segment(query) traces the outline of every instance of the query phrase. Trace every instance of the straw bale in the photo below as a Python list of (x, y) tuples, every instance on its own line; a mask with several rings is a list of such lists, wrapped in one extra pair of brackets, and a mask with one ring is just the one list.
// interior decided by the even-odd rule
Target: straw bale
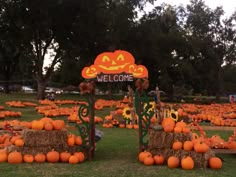
[(40, 130), (25, 129), (22, 133), (22, 136), (25, 142), (25, 146), (29, 147), (46, 146), (44, 147), (51, 146), (58, 146), (56, 145), (64, 146), (67, 142), (68, 131), (65, 129), (59, 131), (55, 130), (50, 131), (42, 130), (38, 131)]

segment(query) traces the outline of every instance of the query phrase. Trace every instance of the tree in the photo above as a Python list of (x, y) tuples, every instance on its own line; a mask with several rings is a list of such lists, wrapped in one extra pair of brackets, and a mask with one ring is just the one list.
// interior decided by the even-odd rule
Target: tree
[(213, 10), (206, 6), (203, 1), (199, 0), (193, 0), (191, 4), (187, 6), (187, 10), (186, 33), (187, 40), (190, 41), (192, 50), (191, 54), (189, 58), (194, 67), (198, 72), (206, 87), (208, 94), (212, 95), (216, 95), (216, 99), (219, 100), (219, 98), (222, 93), (222, 67), (225, 62), (235, 60), (235, 35), (235, 31), (233, 23), (233, 18), (226, 19), (222, 20), (224, 12), (221, 6)]

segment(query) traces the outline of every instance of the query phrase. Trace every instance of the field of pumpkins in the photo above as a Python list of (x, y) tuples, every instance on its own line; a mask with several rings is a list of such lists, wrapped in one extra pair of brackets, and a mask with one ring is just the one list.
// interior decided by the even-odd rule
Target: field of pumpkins
[[(83, 144), (81, 136), (73, 134), (67, 130), (71, 127), (66, 123), (80, 124), (82, 123), (78, 116), (78, 111), (80, 104), (86, 103), (82, 101), (64, 100), (57, 100), (53, 101), (45, 100), (41, 100), (37, 103), (14, 101), (6, 102), (5, 105), (1, 105), (0, 110), (0, 125), (1, 129), (0, 142), (0, 162), (17, 163), (48, 162), (52, 163), (63, 162), (74, 164), (80, 163), (86, 160), (86, 153), (81, 145)], [(216, 104), (206, 105), (184, 104), (165, 104), (174, 108), (178, 113), (179, 121), (175, 122), (172, 118), (164, 118), (161, 124), (162, 129), (156, 130), (157, 118), (154, 116), (150, 119), (151, 123), (148, 134), (148, 145), (146, 150), (139, 153), (138, 160), (146, 166), (166, 164), (170, 168), (175, 168), (180, 167), (187, 170), (197, 168), (209, 168), (218, 169), (222, 168), (222, 160), (216, 156), (213, 149), (219, 148), (236, 150), (236, 133), (235, 129), (230, 137), (226, 141), (218, 135), (207, 137), (206, 132), (201, 128), (201, 124), (204, 123), (214, 127), (218, 126), (231, 127), (236, 127), (236, 104)], [(120, 128), (137, 129), (136, 132), (140, 128), (136, 121), (132, 121), (130, 117), (131, 112), (128, 106), (128, 101), (125, 97), (123, 100), (110, 100), (98, 99), (95, 103), (94, 109), (98, 112), (106, 108), (112, 110), (102, 117), (95, 115), (94, 122), (104, 128)], [(36, 114), (42, 117), (32, 121), (25, 121), (22, 119), (23, 115), (20, 111), (11, 111), (7, 108), (22, 109), (29, 107), (34, 109)], [(83, 120), (88, 123), (91, 120), (87, 117)], [(134, 118), (139, 119), (135, 114)], [(149, 105), (153, 105), (151, 101)], [(155, 108), (152, 106), (150, 110)]]

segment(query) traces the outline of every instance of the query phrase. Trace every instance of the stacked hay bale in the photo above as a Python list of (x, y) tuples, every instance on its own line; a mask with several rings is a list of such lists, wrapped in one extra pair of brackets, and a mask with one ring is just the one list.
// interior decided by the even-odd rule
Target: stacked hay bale
[(214, 152), (210, 149), (205, 153), (198, 153), (193, 150), (191, 151), (186, 151), (182, 149), (180, 150), (176, 150), (172, 149), (172, 146), (174, 142), (179, 141), (183, 143), (186, 141), (191, 140), (191, 134), (181, 133), (176, 133), (172, 132), (168, 133), (163, 131), (159, 131), (152, 129), (154, 130), (150, 130), (149, 135), (149, 140), (148, 147), (147, 151), (151, 152), (153, 156), (156, 155), (160, 154), (164, 156), (166, 160), (167, 159), (171, 156), (175, 156), (181, 159), (186, 156), (190, 156), (193, 158), (195, 167), (200, 168), (207, 168), (208, 166), (208, 159), (211, 157), (215, 156)]
[(20, 147), (14, 146), (9, 147), (7, 151), (13, 151), (15, 150), (20, 152), (23, 154), (30, 154), (35, 155), (38, 153), (43, 153), (45, 154), (50, 151), (54, 150), (58, 152), (65, 152), (65, 151), (73, 153), (77, 151), (81, 150), (81, 146), (76, 146), (78, 145), (72, 146), (68, 146), (67, 141), (68, 135), (68, 131), (67, 129), (57, 130), (50, 130), (52, 131), (42, 130), (24, 129), (21, 135), (24, 140), (24, 146)]

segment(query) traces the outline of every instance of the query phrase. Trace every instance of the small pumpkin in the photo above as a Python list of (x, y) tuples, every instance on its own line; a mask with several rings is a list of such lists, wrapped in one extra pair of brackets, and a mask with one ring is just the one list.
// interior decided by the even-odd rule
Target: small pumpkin
[(81, 136), (76, 136), (75, 140), (75, 144), (78, 145), (82, 145), (83, 141), (82, 143), (82, 139)]
[(68, 134), (67, 141), (68, 146), (74, 146), (75, 144), (75, 136), (71, 134), (69, 136)]
[(191, 151), (193, 149), (193, 145), (194, 145), (192, 141), (185, 141), (183, 145), (183, 149), (187, 151)]
[(23, 157), (23, 161), (26, 163), (30, 163), (34, 162), (34, 156), (30, 154), (25, 154)]
[(42, 130), (44, 128), (44, 124), (43, 121), (39, 120), (33, 120), (32, 123), (32, 129), (37, 130)]
[(53, 163), (55, 163), (59, 161), (60, 157), (59, 153), (57, 151), (53, 150), (51, 151), (46, 154), (46, 158), (48, 162)]
[(76, 164), (80, 162), (78, 157), (75, 155), (71, 155), (69, 158), (69, 163), (72, 164)]
[(68, 162), (71, 155), (69, 152), (61, 152), (60, 155), (60, 161), (63, 162)]
[(179, 141), (177, 141), (173, 143), (172, 148), (172, 149), (177, 150), (178, 150), (182, 149), (183, 145), (183, 143)]
[(144, 159), (147, 157), (152, 157), (152, 154), (150, 152), (146, 151), (142, 152), (139, 153), (139, 157), (138, 157), (140, 162), (144, 162)]
[(37, 153), (34, 158), (35, 162), (42, 163), (44, 163), (46, 160), (46, 155), (42, 153)]
[(167, 164), (169, 168), (175, 168), (179, 167), (180, 161), (178, 157), (174, 156), (170, 156), (167, 161)]
[(155, 164), (159, 165), (163, 165), (165, 160), (163, 155), (156, 155), (153, 157)]
[(150, 166), (154, 164), (154, 160), (153, 157), (149, 156), (145, 158), (143, 163), (145, 164), (143, 165)]
[(210, 157), (208, 161), (209, 163), (209, 167), (213, 169), (221, 169), (222, 167), (222, 160), (218, 157)]
[(2, 162), (6, 162), (8, 157), (7, 153), (8, 152), (3, 150), (1, 151), (0, 152), (0, 164)]
[(79, 160), (79, 162), (83, 162), (85, 160), (85, 156), (83, 152), (75, 152), (73, 155), (77, 156)]
[(65, 124), (66, 123), (62, 120), (55, 120), (52, 122), (54, 130), (62, 130), (64, 128)]
[(18, 139), (16, 140), (15, 141), (15, 145), (19, 147), (25, 146), (24, 145), (24, 140), (22, 139)]

